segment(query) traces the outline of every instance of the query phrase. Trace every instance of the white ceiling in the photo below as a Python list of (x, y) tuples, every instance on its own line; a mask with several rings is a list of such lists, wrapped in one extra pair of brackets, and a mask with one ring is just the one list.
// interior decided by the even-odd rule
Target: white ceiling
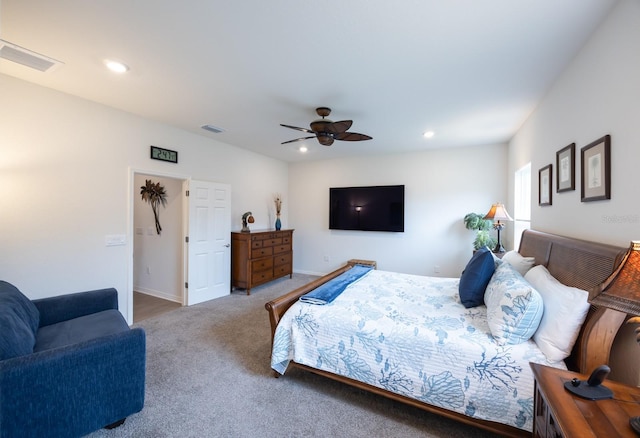
[[(223, 0), (0, 0), (0, 38), (64, 62), (63, 66), (45, 74), (0, 58), (0, 72), (123, 110), (286, 161), (335, 158), (350, 155), (423, 150), (429, 148), (490, 144), (509, 141), (554, 81), (618, 0)], [(318, 106), (332, 107), (331, 120), (353, 119), (352, 131), (371, 135), (373, 140), (358, 142), (337, 141), (330, 147), (321, 146), (314, 139), (304, 142), (310, 149), (306, 155), (295, 150), (302, 143), (280, 144), (306, 134), (279, 126), (283, 123), (308, 128)], [(104, 58), (116, 58), (128, 64), (131, 70), (120, 77), (104, 69)], [(210, 134), (199, 127), (207, 122), (226, 130), (220, 134)], [(421, 135), (426, 130), (435, 130), (435, 136), (428, 141)]]

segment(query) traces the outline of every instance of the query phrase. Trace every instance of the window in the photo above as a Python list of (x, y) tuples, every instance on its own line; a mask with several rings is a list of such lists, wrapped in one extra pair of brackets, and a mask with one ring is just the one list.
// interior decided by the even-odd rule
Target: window
[(523, 231), (531, 228), (531, 162), (524, 166), (515, 172), (515, 182), (514, 217), (514, 248), (518, 250), (520, 243), (520, 239)]

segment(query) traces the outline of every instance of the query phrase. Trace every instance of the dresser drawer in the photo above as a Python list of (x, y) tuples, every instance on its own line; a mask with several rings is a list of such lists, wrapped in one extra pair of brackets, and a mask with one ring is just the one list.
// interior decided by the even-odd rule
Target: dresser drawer
[(269, 247), (280, 245), (282, 244), (282, 239), (280, 238), (272, 238), (263, 241), (263, 245), (264, 247), (271, 246)]
[(252, 273), (252, 284), (256, 284), (271, 280), (273, 277), (273, 271), (272, 269), (268, 269), (266, 270), (258, 271)]
[(282, 265), (285, 264), (290, 265), (292, 260), (292, 255), (290, 251), (289, 253), (273, 256), (274, 262), (274, 266)]
[(268, 240), (273, 239), (282, 238), (283, 234), (278, 232), (267, 232), (265, 233), (258, 233), (254, 235), (251, 236), (251, 240), (253, 241)]
[(251, 269), (252, 273), (253, 273), (267, 269), (269, 269), (273, 267), (273, 258), (271, 257), (270, 257), (262, 259), (254, 260), (251, 262)]
[(252, 248), (251, 253), (251, 258), (253, 259), (267, 256), (271, 256), (273, 253), (273, 248), (271, 247), (264, 247), (260, 248)]
[(252, 240), (251, 243), (251, 248), (253, 249), (258, 248), (262, 248), (263, 246), (263, 240)]
[(289, 244), (281, 244), (283, 245), (278, 245), (273, 247), (273, 254), (277, 254), (285, 252), (291, 252), (291, 245)]
[(290, 264), (281, 264), (283, 265), (276, 266), (274, 267), (273, 272), (274, 277), (278, 277), (283, 276), (289, 274), (291, 274), (291, 268)]

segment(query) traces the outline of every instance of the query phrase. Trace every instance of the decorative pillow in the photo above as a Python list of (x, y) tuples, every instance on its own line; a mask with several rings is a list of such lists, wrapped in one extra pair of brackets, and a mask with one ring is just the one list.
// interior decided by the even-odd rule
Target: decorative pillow
[(494, 252), (491, 252), (494, 262), (494, 264), (496, 268), (501, 264), (503, 263), (502, 259), (497, 256), (496, 255)]
[(4, 281), (0, 281), (0, 360), (28, 354), (32, 352), (35, 344), (35, 337), (39, 324), (39, 313), (35, 305), (14, 286)]
[(498, 266), (487, 287), (484, 298), (487, 309), (487, 318), (489, 327), (494, 338), (499, 345), (512, 344), (518, 344), (526, 341), (532, 337), (538, 328), (544, 309), (543, 301), (540, 295), (515, 269), (510, 263), (503, 263)]
[(465, 308), (475, 307), (484, 304), (484, 298), (485, 290), (495, 270), (495, 263), (491, 252), (486, 246), (476, 251), (465, 268), (461, 276), (459, 283), (459, 293), (460, 299)]
[(507, 252), (503, 255), (502, 260), (512, 265), (520, 274), (524, 276), (528, 271), (528, 270), (532, 268), (535, 263), (535, 257), (525, 257), (520, 255), (517, 251), (513, 250)]
[(588, 291), (564, 285), (552, 276), (544, 266), (538, 265), (527, 272), (525, 279), (539, 291), (544, 303), (544, 312), (538, 329), (532, 338), (550, 361), (560, 361), (569, 356), (590, 307), (588, 300)]

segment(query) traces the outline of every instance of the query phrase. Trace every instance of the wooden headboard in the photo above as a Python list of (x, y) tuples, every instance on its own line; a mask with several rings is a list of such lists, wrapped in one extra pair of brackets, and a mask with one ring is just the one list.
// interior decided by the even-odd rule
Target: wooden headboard
[[(555, 278), (565, 285), (580, 288), (588, 291), (602, 283), (614, 270), (621, 261), (627, 249), (606, 244), (592, 242), (560, 236), (533, 230), (525, 230), (522, 236), (519, 251), (523, 256), (533, 256), (537, 264), (543, 264)], [(588, 314), (572, 353), (566, 361), (569, 368), (582, 373), (590, 373), (596, 366), (608, 363), (610, 350), (614, 337), (627, 315), (614, 310), (592, 306)]]

